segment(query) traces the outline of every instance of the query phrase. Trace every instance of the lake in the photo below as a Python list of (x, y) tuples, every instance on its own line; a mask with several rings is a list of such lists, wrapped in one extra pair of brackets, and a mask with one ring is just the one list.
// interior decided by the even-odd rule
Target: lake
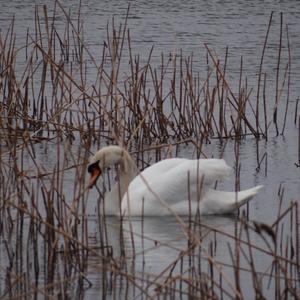
[[(300, 145), (298, 100), (300, 96), (300, 54), (299, 23), (300, 5), (298, 1), (123, 1), (81, 1), (80, 11), (78, 1), (63, 2), (0, 1), (0, 93), (1, 216), (0, 237), (0, 294), (2, 298), (123, 299), (185, 299), (192, 297), (253, 299), (262, 296), (268, 299), (288, 299), (299, 295), (299, 229), (298, 206), (300, 191)], [(100, 213), (102, 191), (110, 186), (115, 177), (113, 169), (99, 181), (97, 189), (87, 191), (84, 187), (87, 181), (86, 165), (89, 157), (102, 145), (122, 143), (128, 146), (140, 170), (165, 157), (223, 157), (236, 171), (230, 179), (217, 185), (227, 190), (244, 189), (263, 184), (265, 188), (237, 215), (223, 216), (205, 216), (192, 220), (187, 217), (179, 224), (174, 217), (123, 220), (111, 217), (104, 218)], [(55, 21), (55, 46), (48, 38), (45, 14), (50, 24)], [(15, 40), (8, 33), (13, 16)], [(12, 63), (5, 56), (9, 57), (9, 47), (15, 47)], [(265, 49), (264, 45), (271, 15), (272, 19)], [(127, 28), (123, 29), (129, 5)], [(260, 97), (256, 96), (260, 77)], [(221, 110), (225, 119), (221, 122)]]

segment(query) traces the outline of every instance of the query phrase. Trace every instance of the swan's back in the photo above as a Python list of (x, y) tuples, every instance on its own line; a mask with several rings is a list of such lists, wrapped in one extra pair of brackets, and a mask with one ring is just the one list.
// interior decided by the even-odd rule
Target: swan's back
[(203, 177), (207, 181), (213, 181), (225, 178), (231, 173), (231, 167), (227, 165), (223, 159), (203, 159), (193, 160), (181, 158), (172, 158), (163, 160), (152, 165), (147, 168), (134, 178), (129, 187), (131, 189), (135, 189), (139, 187), (141, 183), (145, 184), (145, 180), (149, 184), (154, 181), (155, 182), (159, 180), (163, 179), (162, 176), (178, 176), (182, 179), (186, 180), (188, 179), (187, 174), (190, 174), (190, 180), (197, 180)]
[(184, 201), (190, 200), (195, 201), (204, 195), (210, 185), (216, 180), (221, 179), (229, 175), (231, 169), (223, 159), (207, 159), (191, 160), (179, 158), (174, 158), (161, 161), (149, 167), (135, 177), (128, 187), (128, 191), (124, 196), (122, 202), (122, 211), (127, 215), (129, 210), (128, 203), (130, 206), (130, 215), (141, 215), (142, 210), (148, 215), (159, 215), (168, 214), (168, 209), (160, 204), (162, 201), (170, 207)]

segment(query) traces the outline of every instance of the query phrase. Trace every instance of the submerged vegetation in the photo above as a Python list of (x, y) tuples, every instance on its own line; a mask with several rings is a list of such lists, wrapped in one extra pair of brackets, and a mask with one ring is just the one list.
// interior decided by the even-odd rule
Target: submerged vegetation
[[(128, 23), (129, 10), (122, 25), (116, 25), (115, 20), (107, 25), (107, 38), (97, 56), (92, 54), (84, 39), (84, 29), (79, 9), (76, 18), (64, 9), (59, 1), (55, 1), (51, 15), (46, 6), (37, 6), (35, 12), (35, 32), (27, 32), (23, 47), (17, 49), (13, 19), (7, 32), (0, 35), (0, 275), (0, 297), (13, 299), (38, 298), (83, 298), (93, 283), (89, 274), (97, 274), (99, 278), (98, 294), (103, 298), (154, 298), (173, 299), (178, 297), (206, 299), (247, 298), (242, 282), (245, 275), (254, 297), (261, 299), (271, 295), (276, 299), (300, 298), (300, 246), (298, 198), (284, 207), (284, 187), (279, 185), (277, 198), (278, 212), (274, 219), (262, 223), (248, 220), (248, 208), (234, 217), (234, 232), (229, 232), (206, 222), (199, 216), (177, 222), (186, 248), (182, 249), (147, 234), (147, 220), (110, 220), (101, 214), (102, 202), (96, 203), (96, 214), (90, 217), (88, 198), (102, 196), (100, 188), (95, 195), (87, 189), (86, 170), (89, 157), (94, 150), (108, 144), (119, 144), (130, 150), (140, 170), (169, 155), (176, 156), (186, 145), (198, 157), (210, 157), (204, 146), (217, 141), (222, 156), (230, 142), (234, 144), (236, 190), (240, 190), (240, 141), (256, 140), (256, 169), (250, 172), (267, 172), (269, 156), (258, 147), (260, 142), (285, 133), (289, 121), (299, 128), (298, 101), (291, 107), (289, 96), (291, 80), (291, 59), (288, 27), (284, 26), (282, 14), (278, 34), (277, 62), (273, 87), (274, 101), (268, 101), (269, 75), (264, 72), (264, 59), (274, 16), (271, 15), (265, 38), (255, 87), (250, 87), (241, 60), (238, 84), (231, 87), (228, 71), (227, 50), (222, 61), (210, 46), (206, 44), (205, 71), (195, 71), (193, 55), (186, 57), (181, 53), (162, 54), (158, 65), (152, 62), (153, 48), (144, 56), (134, 54)], [(152, 273), (147, 269), (147, 253), (165, 247), (174, 254), (174, 260), (158, 274)], [(220, 261), (216, 255), (220, 240), (226, 241), (224, 249), (229, 257), (228, 262)], [(97, 237), (90, 237), (91, 218), (97, 222)], [(104, 188), (109, 188), (114, 170), (105, 179)], [(257, 257), (269, 266), (262, 273)], [(299, 156), (295, 158), (295, 168), (300, 165), (300, 134), (299, 130)], [(51, 165), (45, 164), (43, 159), (50, 156)], [(114, 231), (113, 243), (109, 234)]]

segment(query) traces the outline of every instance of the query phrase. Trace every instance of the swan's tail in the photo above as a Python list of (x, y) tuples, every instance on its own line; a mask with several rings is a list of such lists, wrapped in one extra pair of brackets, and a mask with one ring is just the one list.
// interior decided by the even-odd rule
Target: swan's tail
[(209, 189), (205, 194), (204, 198), (200, 202), (200, 214), (227, 214), (232, 212), (241, 206), (249, 201), (253, 196), (257, 194), (259, 190), (264, 186), (260, 185), (243, 191), (235, 192), (230, 192), (220, 191)]

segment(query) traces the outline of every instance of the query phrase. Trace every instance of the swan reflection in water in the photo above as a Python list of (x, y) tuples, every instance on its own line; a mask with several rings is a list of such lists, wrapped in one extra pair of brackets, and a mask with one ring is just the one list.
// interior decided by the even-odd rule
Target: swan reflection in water
[[(121, 256), (125, 254), (125, 257), (128, 262), (134, 261), (136, 269), (142, 272), (146, 267), (147, 272), (158, 274), (178, 258), (180, 254), (188, 249), (190, 242), (186, 230), (190, 224), (192, 235), (193, 233), (202, 244), (197, 245), (202, 248), (204, 257), (212, 243), (217, 246), (214, 255), (221, 255), (220, 259), (229, 259), (228, 252), (228, 239), (227, 234), (234, 236), (234, 231), (237, 218), (233, 215), (218, 216), (201, 216), (197, 223), (192, 222), (190, 223), (187, 217), (180, 218), (185, 225), (180, 224), (177, 219), (171, 216), (161, 217), (135, 217), (124, 219), (121, 221), (119, 217), (106, 217), (104, 222), (98, 223), (99, 219), (95, 222), (98, 239), (104, 238), (104, 243), (112, 252), (114, 259), (119, 260)], [(218, 231), (226, 233), (226, 235), (220, 234), (216, 236), (214, 228)], [(99, 231), (99, 227), (102, 232), (100, 235)]]

